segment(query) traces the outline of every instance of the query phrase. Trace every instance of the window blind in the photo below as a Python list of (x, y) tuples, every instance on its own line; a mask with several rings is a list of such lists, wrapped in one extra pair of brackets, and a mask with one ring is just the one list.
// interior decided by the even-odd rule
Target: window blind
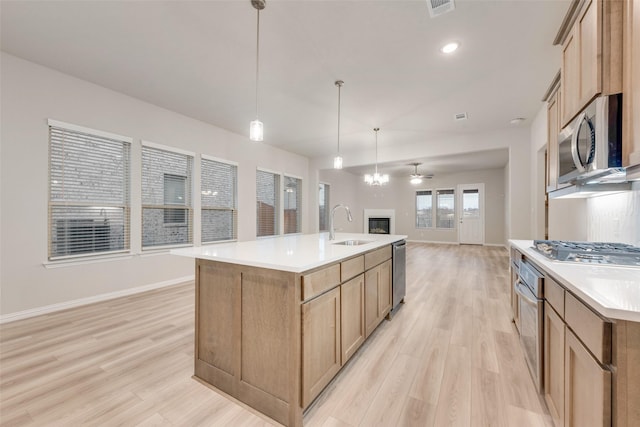
[(284, 176), (284, 198), (283, 202), (284, 212), (284, 234), (297, 233), (301, 231), (302, 184), (302, 180), (297, 178)]
[(421, 190), (416, 192), (416, 228), (431, 228), (433, 223), (432, 221), (433, 215), (433, 198), (431, 190)]
[(279, 196), (280, 180), (280, 175), (265, 171), (257, 170), (256, 175), (257, 211), (257, 223), (256, 232), (258, 237), (265, 236), (270, 236), (279, 234), (279, 218), (280, 200)]
[(455, 191), (452, 189), (447, 189), (445, 190), (437, 190), (436, 195), (437, 199), (436, 226), (438, 228), (442, 228), (453, 229), (455, 222)]
[(202, 243), (237, 239), (237, 166), (223, 162), (202, 158), (201, 163), (201, 226)]
[(329, 200), (330, 194), (330, 184), (320, 183), (319, 186), (319, 231), (328, 231), (328, 227), (329, 223), (328, 218), (330, 202)]
[(192, 243), (192, 220), (193, 216), (191, 191), (192, 183), (193, 156), (143, 145), (142, 152), (142, 249), (162, 246)]
[(111, 252), (130, 250), (129, 228), (130, 224), (129, 191), (130, 167), (130, 142), (93, 134), (89, 130), (83, 131), (50, 125), (49, 130), (50, 147), (49, 166), (49, 242), (48, 259), (53, 260), (77, 256), (86, 256)]

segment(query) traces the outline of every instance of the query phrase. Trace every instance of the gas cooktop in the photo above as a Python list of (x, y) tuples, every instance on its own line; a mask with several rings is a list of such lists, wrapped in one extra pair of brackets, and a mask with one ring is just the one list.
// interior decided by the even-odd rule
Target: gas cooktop
[(640, 266), (640, 247), (621, 243), (593, 242), (578, 242), (547, 240), (534, 240), (533, 248), (543, 255), (552, 260), (594, 264), (623, 265), (636, 266)]

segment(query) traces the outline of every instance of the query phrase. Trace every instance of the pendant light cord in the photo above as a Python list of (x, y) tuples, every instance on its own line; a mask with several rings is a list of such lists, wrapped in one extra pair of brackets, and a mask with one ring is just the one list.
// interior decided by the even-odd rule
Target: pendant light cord
[(338, 126), (337, 125), (338, 130), (337, 143), (337, 149), (338, 157), (340, 154), (340, 118), (341, 98), (341, 88), (342, 84), (338, 84), (338, 118), (337, 122)]
[(256, 53), (256, 91), (255, 95), (256, 103), (256, 119), (258, 119), (258, 103), (259, 81), (259, 44), (260, 22), (260, 9), (257, 9), (257, 22), (256, 45), (257, 46)]
[(378, 171), (378, 164), (377, 166), (378, 160), (378, 134), (379, 128), (375, 128), (374, 130), (376, 134), (375, 133), (376, 137), (375, 157), (376, 162), (375, 165), (375, 172), (377, 175)]

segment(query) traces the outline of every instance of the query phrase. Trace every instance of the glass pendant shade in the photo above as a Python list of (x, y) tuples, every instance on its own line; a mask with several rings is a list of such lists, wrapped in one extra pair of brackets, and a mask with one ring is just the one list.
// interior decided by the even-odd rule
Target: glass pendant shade
[(389, 175), (387, 174), (380, 174), (376, 171), (373, 175), (367, 174), (365, 175), (364, 179), (367, 184), (374, 186), (380, 186), (385, 184), (389, 182)]
[(333, 164), (334, 169), (342, 169), (343, 165), (343, 159), (342, 157), (338, 155), (339, 156), (334, 157)]
[(263, 123), (257, 119), (255, 120), (250, 122), (250, 140), (253, 141), (259, 142), (263, 141)]

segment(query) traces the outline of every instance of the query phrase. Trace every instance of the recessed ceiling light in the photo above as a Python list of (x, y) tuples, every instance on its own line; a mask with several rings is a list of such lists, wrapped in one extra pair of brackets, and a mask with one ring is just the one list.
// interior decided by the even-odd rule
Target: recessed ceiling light
[(448, 54), (452, 53), (458, 49), (459, 45), (459, 43), (455, 42), (450, 42), (452, 43), (448, 43), (445, 45), (440, 49), (442, 53)]
[(519, 124), (525, 121), (527, 119), (520, 117), (516, 117), (518, 118), (512, 118), (514, 119), (510, 120), (510, 123), (516, 125), (514, 124)]

